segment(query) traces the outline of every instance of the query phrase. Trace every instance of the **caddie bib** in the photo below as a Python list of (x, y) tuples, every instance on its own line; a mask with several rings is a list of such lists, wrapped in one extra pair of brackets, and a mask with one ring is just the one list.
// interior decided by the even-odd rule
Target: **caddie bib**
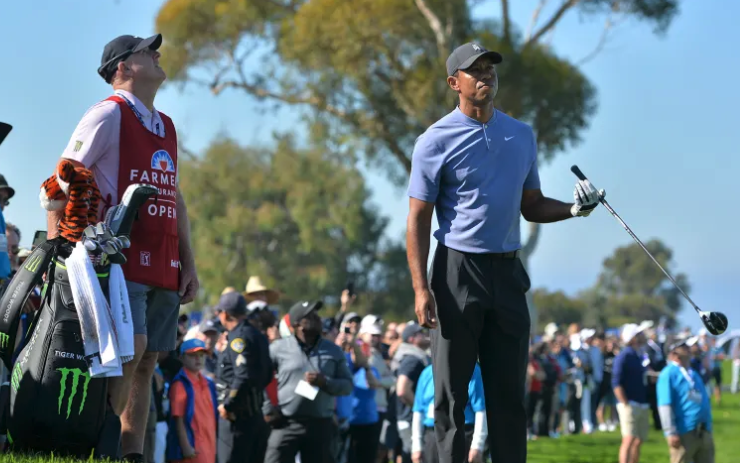
[(138, 219), (134, 223), (131, 235), (131, 247), (123, 252), (127, 259), (127, 263), (121, 267), (127, 280), (137, 283), (177, 291), (179, 287), (179, 278), (180, 270), (176, 207), (177, 144), (175, 128), (170, 118), (160, 112), (164, 128), (165, 138), (147, 130), (132, 104), (119, 96), (112, 96), (107, 99), (118, 103), (121, 113), (120, 146), (117, 204), (121, 202), (124, 193), (128, 186), (137, 183), (147, 183), (158, 187), (158, 194), (152, 198), (140, 209)]

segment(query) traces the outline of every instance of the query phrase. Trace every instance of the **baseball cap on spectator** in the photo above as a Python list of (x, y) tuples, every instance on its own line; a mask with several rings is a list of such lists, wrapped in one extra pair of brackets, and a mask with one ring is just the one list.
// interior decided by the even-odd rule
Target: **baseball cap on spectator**
[(637, 335), (641, 333), (646, 329), (645, 325), (639, 325), (632, 323), (630, 323), (623, 326), (621, 335), (622, 343), (627, 344), (634, 339)]
[(229, 315), (235, 317), (239, 317), (247, 314), (247, 310), (246, 299), (239, 292), (229, 292), (222, 295), (220, 298), (217, 308), (225, 312)]
[(129, 35), (123, 35), (116, 38), (111, 41), (105, 46), (101, 59), (101, 64), (98, 70), (98, 74), (108, 83), (110, 83), (119, 62), (124, 61), (133, 54), (146, 49), (156, 50), (162, 45), (162, 34), (157, 34), (146, 39)]
[(410, 338), (424, 330), (423, 326), (413, 322), (409, 322), (406, 326), (403, 331), (401, 336), (403, 342), (408, 342)]
[(218, 329), (216, 325), (213, 320), (203, 320), (199, 326), (199, 331), (202, 333), (214, 332), (218, 333)]
[(293, 305), (289, 311), (288, 315), (290, 323), (294, 326), (299, 324), (302, 319), (303, 319), (311, 313), (317, 311), (323, 307), (323, 303), (320, 301), (303, 301), (297, 303)]
[(197, 339), (188, 339), (184, 340), (181, 346), (180, 351), (181, 354), (188, 354), (197, 352), (202, 351), (207, 351), (204, 341)]
[(380, 324), (376, 323), (365, 323), (363, 322), (359, 330), (359, 334), (382, 335), (383, 331)]
[(672, 343), (669, 347), (669, 352), (672, 352), (676, 350), (681, 347), (689, 347), (688, 343), (688, 339), (683, 338), (685, 339), (679, 339)]
[(359, 314), (358, 314), (354, 312), (350, 312), (345, 315), (342, 319), (344, 323), (358, 322), (359, 323), (362, 319)]
[(485, 56), (491, 57), (493, 63), (497, 64), (503, 61), (502, 55), (496, 52), (487, 50), (477, 43), (469, 42), (457, 47), (449, 56), (446, 62), (448, 76), (453, 76), (459, 70), (466, 70), (476, 62), (479, 58)]
[(336, 325), (336, 320), (332, 317), (328, 317), (323, 319), (322, 324), (324, 333), (327, 333), (334, 329)]
[(384, 322), (381, 317), (376, 315), (370, 314), (371, 315), (367, 315), (361, 320), (361, 325), (376, 325), (380, 326), (384, 325)]

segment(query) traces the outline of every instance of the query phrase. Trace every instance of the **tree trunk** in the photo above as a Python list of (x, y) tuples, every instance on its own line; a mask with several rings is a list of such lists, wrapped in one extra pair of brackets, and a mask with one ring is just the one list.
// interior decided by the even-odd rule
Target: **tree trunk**
[[(520, 258), (531, 280), (532, 275), (529, 266), (529, 260), (537, 246), (540, 237), (541, 225), (537, 223), (528, 222), (529, 230), (529, 235), (527, 241), (523, 246)], [(533, 291), (529, 290), (526, 295), (526, 299), (529, 310), (531, 321), (531, 333), (533, 337), (536, 333), (538, 320), (537, 315), (537, 309), (533, 301)]]

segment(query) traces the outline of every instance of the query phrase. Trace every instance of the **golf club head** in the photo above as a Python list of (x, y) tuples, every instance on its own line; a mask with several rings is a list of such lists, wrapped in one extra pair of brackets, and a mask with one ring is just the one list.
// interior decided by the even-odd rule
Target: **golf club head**
[(724, 313), (718, 312), (701, 312), (701, 318), (706, 328), (709, 333), (715, 336), (723, 334), (726, 330), (728, 325), (728, 320)]
[(157, 187), (149, 184), (140, 183), (129, 185), (122, 198), (121, 203), (108, 210), (104, 221), (113, 235), (118, 236), (130, 235), (132, 226), (138, 211), (150, 197), (156, 195), (158, 191)]

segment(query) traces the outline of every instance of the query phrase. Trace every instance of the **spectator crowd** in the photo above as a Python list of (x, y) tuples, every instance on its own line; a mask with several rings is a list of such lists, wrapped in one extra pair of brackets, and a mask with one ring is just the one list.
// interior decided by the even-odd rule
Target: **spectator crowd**
[[(243, 298), (246, 308), (246, 320), (259, 330), (270, 343), (270, 358), (276, 373), (264, 391), (263, 413), (266, 432), (248, 434), (265, 436), (255, 459), (246, 459), (232, 453), (217, 456), (217, 461), (334, 461), (338, 463), (437, 462), (434, 435), (434, 384), (429, 333), (414, 321), (403, 323), (386, 322), (376, 315), (360, 315), (352, 311), (353, 294), (345, 290), (341, 297), (341, 307), (335, 316), (323, 316), (320, 302), (299, 303), (282, 317), (266, 301), (277, 302), (278, 293), (263, 286), (256, 277), (251, 279)], [(664, 432), (670, 444), (671, 436), (688, 433), (686, 428), (704, 427), (711, 437), (711, 394), (718, 404), (722, 395), (721, 361), (725, 355), (715, 345), (716, 339), (701, 331), (696, 336), (689, 332), (668, 333), (648, 321), (605, 332), (573, 325), (559, 327), (552, 323), (532, 341), (527, 372), (526, 410), (528, 439), (556, 439), (563, 435), (622, 432), (621, 463), (639, 462), (639, 449), (651, 426)], [(166, 430), (183, 407), (169, 385), (183, 364), (182, 354), (174, 352), (160, 360), (155, 380), (152, 410), (156, 410), (147, 439), (148, 461), (163, 463), (168, 455)], [(193, 339), (202, 341), (204, 360), (201, 374), (219, 384), (219, 356), (229, 349), (228, 335), (224, 330), (220, 305), (215, 307), (213, 316), (192, 327), (183, 315), (180, 341), (184, 347)], [(489, 462), (486, 407), (480, 371), (477, 365), (469, 385), (469, 402), (465, 410), (466, 439), (470, 462)], [(687, 403), (697, 403), (697, 411), (682, 412), (680, 394), (669, 367), (679, 364), (684, 353), (689, 371), (699, 379), (691, 386), (700, 394)], [(299, 332), (309, 324), (303, 322), (308, 318), (321, 330), (316, 368), (325, 378), (303, 390), (300, 386), (313, 358)], [(711, 462), (696, 453), (693, 460), (682, 460), (674, 455), (679, 448), (697, 452), (714, 446), (712, 441), (691, 450), (676, 444), (668, 446), (674, 461)], [(235, 288), (225, 288), (221, 301), (239, 295)], [(674, 407), (667, 418), (661, 414), (661, 407)], [(320, 366), (321, 362), (341, 362), (333, 367)], [(739, 358), (740, 349), (735, 348), (731, 354)], [(277, 409), (280, 419), (269, 416)]]

